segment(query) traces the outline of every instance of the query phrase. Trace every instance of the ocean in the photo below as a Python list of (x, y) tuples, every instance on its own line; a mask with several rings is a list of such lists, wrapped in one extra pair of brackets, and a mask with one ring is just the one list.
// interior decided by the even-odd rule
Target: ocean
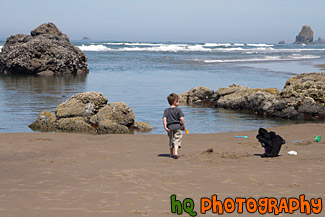
[[(214, 90), (234, 84), (256, 88), (276, 87), (281, 91), (287, 79), (296, 74), (307, 72), (320, 72), (316, 65), (325, 63), (325, 45), (268, 44), (254, 43), (191, 43), (157, 42), (127, 42), (105, 41), (73, 41), (74, 45), (79, 47), (88, 57), (89, 74), (78, 76), (69, 75), (63, 76), (38, 76), (0, 75), (0, 132), (34, 132), (27, 127), (35, 120), (40, 112), (47, 110), (54, 112), (57, 105), (66, 100), (73, 95), (81, 92), (96, 91), (103, 93), (110, 102), (126, 102), (134, 111), (137, 121), (146, 121), (154, 127), (150, 134), (165, 134), (162, 124), (162, 115), (164, 110), (168, 105), (166, 97), (173, 92), (180, 94), (198, 86), (208, 87)], [(185, 115), (186, 126), (191, 133), (213, 133), (235, 131), (256, 130), (260, 127), (266, 127), (297, 123), (289, 120), (264, 118), (248, 113), (222, 109), (180, 106)], [(5, 41), (0, 41), (0, 49), (3, 45)]]

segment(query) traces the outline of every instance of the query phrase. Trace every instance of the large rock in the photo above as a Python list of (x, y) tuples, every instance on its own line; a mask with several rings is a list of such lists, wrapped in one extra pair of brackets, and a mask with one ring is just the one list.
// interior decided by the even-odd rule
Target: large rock
[[(244, 110), (253, 112), (256, 114), (271, 117), (277, 117), (289, 119), (325, 119), (325, 73), (304, 73), (291, 77), (286, 83), (284, 89), (280, 92), (275, 88), (269, 88), (263, 89), (243, 87), (238, 85), (232, 85), (226, 88), (219, 88), (211, 97), (207, 97), (212, 105), (218, 107), (239, 110)], [(190, 105), (196, 106), (195, 101), (188, 100), (187, 103)], [(194, 97), (188, 95), (190, 91), (182, 95), (190, 99)]]
[(74, 95), (67, 100), (67, 101), (60, 104), (56, 109), (56, 115), (58, 118), (69, 117), (77, 117), (75, 116), (87, 117), (95, 115), (100, 109), (106, 105), (108, 101), (106, 97), (102, 94), (97, 92), (89, 92), (85, 93), (82, 93)]
[(213, 92), (210, 88), (204, 87), (196, 87), (191, 89), (187, 92), (179, 95), (180, 97), (179, 102), (183, 104), (185, 103), (188, 104), (195, 104), (199, 105), (206, 104), (210, 104), (212, 95), (214, 94), (214, 90)]
[(318, 39), (314, 42), (317, 44), (325, 44), (325, 39), (320, 37), (318, 37)]
[(296, 41), (293, 43), (300, 44), (304, 44), (313, 43), (313, 32), (310, 26), (306, 25), (304, 26), (303, 26), (301, 31), (300, 31), (299, 35), (296, 36)]
[(98, 134), (122, 134), (129, 133), (129, 128), (124, 125), (119, 124), (115, 122), (112, 120), (102, 120), (104, 121), (100, 121), (98, 127), (98, 131), (97, 129)]
[(135, 116), (132, 108), (131, 108), (126, 104), (121, 102), (111, 103), (107, 104), (107, 99), (103, 94), (96, 92), (88, 92), (74, 95), (65, 102), (61, 103), (56, 109), (56, 114), (46, 111), (41, 113), (35, 122), (28, 126), (35, 131), (43, 131), (47, 132), (52, 131), (75, 132), (80, 133), (96, 133), (100, 134), (113, 133), (133, 133), (135, 130), (141, 132), (147, 132), (153, 129), (150, 124), (143, 122), (135, 122)]
[(66, 132), (85, 133), (96, 133), (96, 128), (95, 128), (84, 120), (84, 118), (80, 117), (73, 117), (71, 118), (62, 118), (57, 121), (57, 129), (60, 131)]
[(301, 99), (305, 97), (309, 97), (314, 99), (316, 103), (317, 102), (324, 104), (325, 102), (325, 73), (305, 73), (297, 75), (296, 75), (288, 79), (283, 89), (280, 94), (282, 98), (297, 98)]
[(122, 125), (129, 127), (133, 125), (135, 121), (135, 116), (133, 110), (127, 104), (119, 102), (115, 102), (117, 103), (110, 103), (99, 111), (96, 115), (91, 118), (90, 121), (92, 124), (96, 124), (101, 125), (99, 124), (103, 121), (110, 120), (119, 124)]
[(45, 23), (31, 31), (31, 35), (19, 34), (9, 36), (4, 45), (0, 54), (0, 73), (43, 74), (63, 74), (70, 73), (74, 74), (81, 73), (88, 73), (87, 64), (86, 65), (87, 58), (81, 50), (73, 45), (69, 40), (68, 36), (64, 34), (52, 23)]
[(238, 85), (232, 85), (227, 88), (220, 88), (215, 92), (214, 96), (215, 100), (215, 106), (218, 107), (235, 109), (240, 110), (251, 110), (258, 114), (262, 114), (266, 115), (272, 110), (274, 110), (274, 103), (279, 95), (279, 91), (275, 88), (270, 88), (264, 89), (243, 87)]

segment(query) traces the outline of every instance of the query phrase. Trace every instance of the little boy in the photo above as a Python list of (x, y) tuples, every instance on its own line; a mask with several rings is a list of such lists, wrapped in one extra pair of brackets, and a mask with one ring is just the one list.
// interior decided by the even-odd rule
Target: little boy
[(169, 137), (170, 157), (174, 157), (174, 159), (178, 159), (178, 148), (181, 148), (182, 133), (182, 129), (183, 130), (187, 129), (185, 127), (184, 115), (180, 108), (178, 108), (179, 102), (179, 97), (177, 94), (173, 93), (167, 97), (168, 103), (169, 101), (170, 107), (164, 110), (163, 121), (164, 128), (167, 132)]

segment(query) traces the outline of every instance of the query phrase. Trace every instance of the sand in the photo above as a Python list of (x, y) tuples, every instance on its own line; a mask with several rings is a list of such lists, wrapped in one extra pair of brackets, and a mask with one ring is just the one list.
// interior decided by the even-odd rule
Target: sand
[[(258, 130), (212, 134), (196, 134), (184, 135), (180, 158), (176, 160), (169, 157), (168, 137), (164, 135), (89, 135), (54, 133), (10, 133), (0, 134), (0, 216), (34, 217), (39, 216), (81, 217), (108, 216), (178, 216), (171, 213), (170, 196), (174, 193), (180, 201), (186, 198), (192, 198), (199, 216), (218, 216), (209, 211), (205, 214), (200, 214), (200, 197), (210, 197), (215, 193), (220, 199), (242, 197), (246, 198), (275, 197), (297, 197), (305, 193), (306, 199), (324, 197), (325, 193), (325, 124), (301, 124), (269, 128), (285, 138), (286, 144), (282, 147), (279, 158), (262, 158), (258, 155), (263, 154), (263, 149), (255, 137)], [(244, 210), (243, 214), (231, 213), (223, 216), (260, 216), (258, 212), (251, 214)], [(324, 136), (319, 144), (313, 141), (316, 135)], [(293, 215), (282, 213), (278, 216), (306, 216), (297, 212)], [(297, 151), (298, 156), (291, 156), (286, 153), (292, 150)], [(233, 137), (240, 135), (247, 135), (248, 139)], [(297, 144), (290, 141), (303, 141)], [(274, 214), (267, 214), (263, 216), (274, 216)], [(189, 216), (186, 212), (182, 216)]]

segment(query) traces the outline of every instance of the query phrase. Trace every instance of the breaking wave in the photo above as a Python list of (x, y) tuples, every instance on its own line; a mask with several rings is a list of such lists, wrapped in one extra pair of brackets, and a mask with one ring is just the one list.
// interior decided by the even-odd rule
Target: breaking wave
[(114, 50), (103, 45), (82, 45), (77, 47), (83, 51), (109, 51)]
[(315, 59), (320, 58), (320, 56), (310, 55), (306, 55), (294, 54), (286, 57), (280, 56), (267, 56), (259, 58), (252, 58), (234, 59), (216, 59), (204, 60), (194, 59), (197, 61), (202, 61), (206, 63), (223, 63), (242, 62), (251, 62), (270, 61), (285, 61), (296, 60), (311, 59)]
[[(112, 47), (104, 46), (108, 44), (106, 42), (105, 45), (101, 44), (97, 44), (85, 45), (77, 46), (83, 51), (134, 51), (169, 52), (222, 52), (245, 51), (256, 51), (271, 50), (274, 48), (266, 47), (247, 48), (239, 47), (231, 47), (226, 44), (221, 45), (219, 44), (206, 44), (202, 45), (198, 44), (140, 44), (132, 44), (128, 45), (124, 43), (114, 43), (114, 45), (118, 45), (121, 47)], [(109, 44), (112, 45), (112, 43)]]
[(250, 43), (246, 44), (247, 46), (260, 47), (272, 47), (275, 45), (265, 44), (248, 44)]
[(144, 43), (138, 42), (140, 43), (124, 42), (106, 42), (108, 43), (104, 43), (102, 44), (117, 46), (125, 45), (126, 46), (161, 46), (165, 44), (155, 43)]
[(265, 44), (251, 44), (229, 43), (210, 43), (194, 44), (181, 43), (177, 44), (171, 43), (143, 43), (139, 42), (135, 43), (127, 42), (109, 42), (105, 43), (101, 43), (77, 46), (83, 51), (94, 51), (103, 52), (107, 51), (112, 52), (171, 52), (225, 52), (239, 52), (243, 54), (255, 54), (259, 53), (263, 54), (267, 53), (297, 53), (313, 51), (325, 51), (325, 48), (309, 47), (276, 47), (275, 45)]

